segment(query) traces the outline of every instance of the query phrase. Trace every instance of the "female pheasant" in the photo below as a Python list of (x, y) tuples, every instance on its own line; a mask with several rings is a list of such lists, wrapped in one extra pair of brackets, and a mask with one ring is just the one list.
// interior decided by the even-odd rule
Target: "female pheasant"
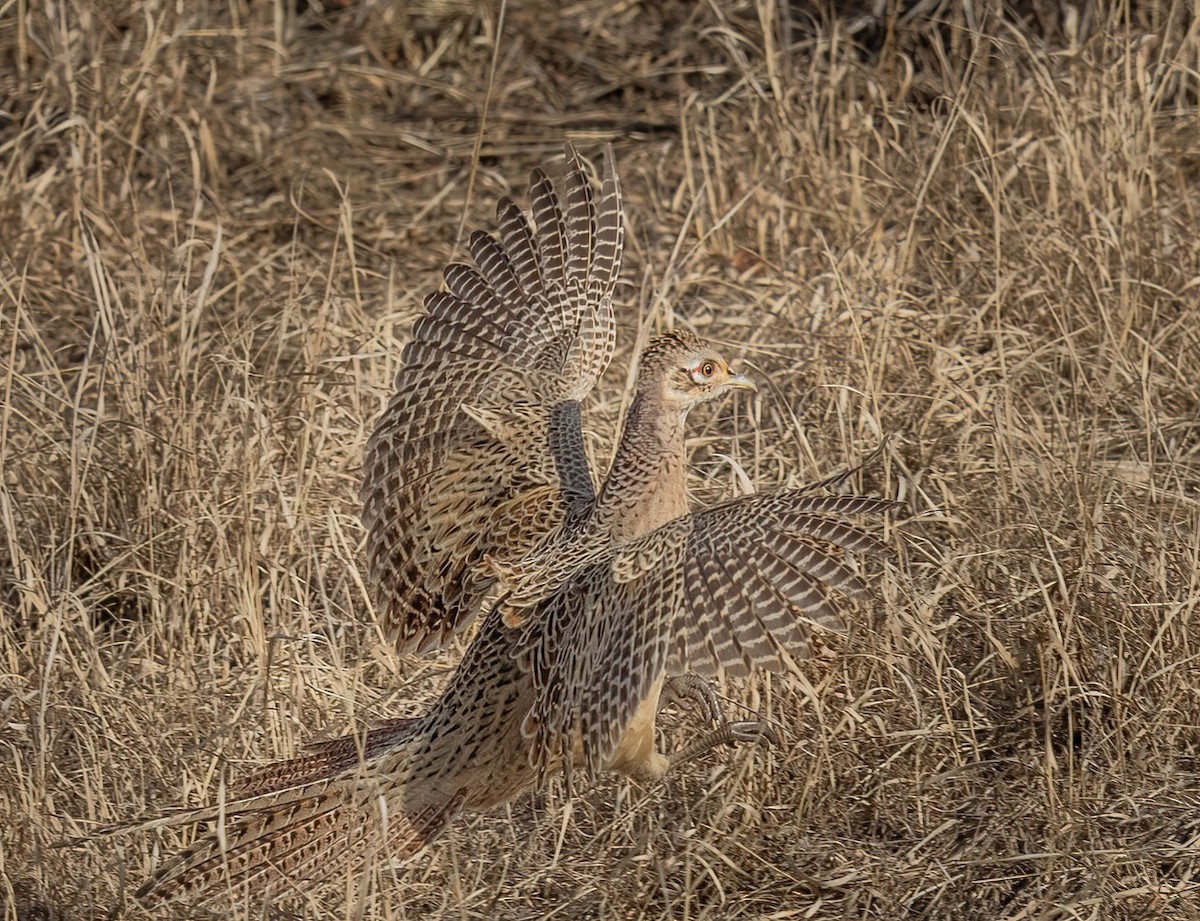
[(758, 723), (730, 723), (671, 757), (656, 751), (655, 716), (665, 689), (712, 702), (701, 676), (775, 667), (807, 651), (812, 627), (840, 628), (830, 591), (853, 597), (867, 588), (846, 555), (882, 552), (883, 543), (842, 516), (885, 512), (893, 504), (881, 499), (784, 492), (749, 496), (691, 512), (686, 494), (684, 428), (689, 409), (733, 390), (753, 388), (710, 343), (681, 330), (658, 337), (642, 352), (634, 393), (611, 468), (598, 486), (583, 442), (583, 404), (614, 353), (613, 301), (623, 244), (622, 200), (610, 150), (597, 196), (579, 155), (570, 147), (561, 192), (539, 168), (529, 190), (534, 225), (506, 198), (497, 207), (498, 237), (476, 231), (467, 245), (476, 267), (454, 264), (445, 269), (446, 290), (429, 295), (406, 349), (394, 394), (367, 446), (363, 489), (369, 576), (381, 616), (401, 653), (432, 649), (478, 618), (480, 627), (445, 690), (422, 717), (393, 720), (365, 735), (318, 743), (299, 758), (264, 767), (217, 807), (182, 814), (170, 821), (211, 821), (215, 828), (160, 868), (138, 893), (147, 900), (224, 891), (258, 896), (356, 869), (377, 858), (405, 858), (426, 845), (458, 812), (487, 810), (561, 772), (589, 775), (612, 769), (646, 782), (718, 742), (769, 735)]

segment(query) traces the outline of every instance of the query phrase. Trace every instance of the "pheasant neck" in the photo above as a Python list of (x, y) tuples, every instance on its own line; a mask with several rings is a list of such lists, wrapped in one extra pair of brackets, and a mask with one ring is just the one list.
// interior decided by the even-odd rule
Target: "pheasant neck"
[(614, 540), (622, 542), (636, 538), (689, 511), (686, 492), (686, 459), (684, 445), (684, 418), (677, 408), (665, 406), (659, 397), (639, 391), (630, 406), (616, 454), (597, 501), (594, 523), (610, 533)]

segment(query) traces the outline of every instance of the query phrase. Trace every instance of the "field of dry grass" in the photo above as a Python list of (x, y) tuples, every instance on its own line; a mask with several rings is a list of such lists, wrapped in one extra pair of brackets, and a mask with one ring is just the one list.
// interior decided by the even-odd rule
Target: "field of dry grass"
[(618, 354), (591, 416), (601, 445), (617, 421), (639, 333), (684, 324), (716, 339), (766, 385), (759, 402), (727, 401), (695, 419), (692, 482), (697, 500), (830, 476), (884, 449), (853, 477), (853, 488), (902, 497), (919, 518), (903, 528), (904, 557), (832, 652), (789, 675), (726, 687), (729, 698), (778, 721), (783, 747), (719, 752), (648, 790), (608, 780), (568, 801), (557, 784), (494, 814), (461, 820), (442, 841), (350, 906), (343, 885), (274, 907), (280, 917), (468, 919), (1200, 918), (1200, 23), (1190, 2), (860, 4), (836, 18), (819, 2), (576, 2), (554, 16), (538, 4), (331, 2), (9, 0), (0, 4), (0, 912), (5, 920), (143, 917), (130, 892), (186, 831), (166, 830), (55, 850), (51, 841), (145, 811), (214, 799), (225, 773), (293, 754), (302, 743), (421, 708), (458, 654), (400, 660), (385, 648), (363, 588), (356, 489), (362, 447), (395, 371), (407, 326), (467, 227), (488, 225), (492, 203), (571, 138), (590, 156), (612, 141), (629, 201)]

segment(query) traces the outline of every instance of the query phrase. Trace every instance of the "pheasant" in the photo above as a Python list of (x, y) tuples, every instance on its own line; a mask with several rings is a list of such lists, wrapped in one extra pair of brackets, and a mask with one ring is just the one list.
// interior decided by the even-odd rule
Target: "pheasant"
[(722, 670), (739, 676), (754, 667), (776, 669), (807, 652), (814, 629), (841, 629), (833, 595), (858, 596), (868, 587), (847, 557), (886, 552), (881, 540), (845, 519), (890, 510), (889, 500), (788, 491), (745, 496), (692, 512), (686, 493), (685, 419), (695, 405), (754, 386), (707, 341), (679, 329), (654, 338), (641, 354), (635, 388), (610, 470), (598, 485), (583, 437), (583, 404), (612, 357), (616, 333), (612, 304), (623, 244), (622, 198), (610, 149), (597, 196), (582, 159), (570, 146), (561, 190), (538, 168), (529, 191), (534, 226), (508, 198), (497, 206), (498, 237), (476, 231), (466, 245), (476, 267), (454, 264), (445, 269), (446, 290), (429, 295), (404, 352), (394, 394), (367, 445), (362, 493), (370, 583), (384, 624), (402, 653), (431, 650), (478, 620), (478, 629), (440, 697), (419, 717), (392, 720), (366, 734), (317, 743), (298, 758), (266, 766), (243, 780), (223, 804), (166, 818), (162, 822), (211, 822), (217, 827), (158, 869), (137, 893), (146, 901), (224, 891), (258, 896), (358, 869), (376, 859), (404, 859), (427, 845), (458, 813), (483, 811), (537, 787), (553, 774), (590, 777), (612, 770), (646, 783), (721, 742), (773, 737), (761, 723), (727, 723), (680, 751), (663, 755), (656, 747), (655, 716), (667, 696), (690, 696), (719, 717), (707, 679)]

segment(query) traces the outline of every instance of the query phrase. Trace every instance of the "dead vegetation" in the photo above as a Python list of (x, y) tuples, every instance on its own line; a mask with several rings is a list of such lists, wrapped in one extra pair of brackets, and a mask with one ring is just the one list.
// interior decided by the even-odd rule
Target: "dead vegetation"
[[(383, 648), (360, 580), (356, 488), (362, 446), (395, 370), (405, 330), (466, 226), (488, 225), (490, 205), (572, 137), (587, 154), (613, 142), (630, 202), (620, 351), (592, 418), (601, 439), (615, 423), (639, 333), (683, 323), (719, 340), (771, 382), (754, 419), (726, 403), (696, 426), (694, 487), (700, 497), (834, 474), (888, 443), (856, 487), (904, 496), (924, 521), (908, 530), (906, 559), (832, 656), (728, 693), (781, 723), (785, 748), (723, 755), (643, 792), (613, 780), (569, 802), (556, 785), (497, 814), (464, 821), (426, 855), (379, 880), (363, 918), (1200, 918), (1200, 129), (1200, 27), (1188, 3), (878, 3), (740, 2), (577, 2), (554, 14), (537, 3), (286, 3), (51, 0), (0, 5), (0, 606), (0, 901), (5, 919), (142, 917), (130, 892), (181, 831), (51, 851), (50, 841), (150, 809), (212, 800), (226, 770), (293, 753), (301, 743), (421, 706), (455, 657), (399, 660)], [(351, 917), (338, 887), (278, 905), (282, 917)]]

